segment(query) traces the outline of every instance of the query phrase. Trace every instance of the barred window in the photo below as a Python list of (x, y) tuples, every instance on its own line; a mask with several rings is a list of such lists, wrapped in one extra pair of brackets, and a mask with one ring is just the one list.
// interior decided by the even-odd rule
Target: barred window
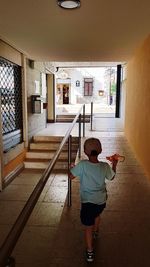
[[(8, 136), (10, 137), (11, 135), (11, 141), (13, 142), (8, 142), (8, 140), (7, 139), (7, 143), (9, 143), (13, 146), (18, 143), (21, 142), (22, 138), (22, 130), (23, 126), (22, 119), (22, 94), (21, 71), (21, 67), (6, 60), (2, 58), (0, 58), (0, 85), (1, 105), (2, 127), (3, 140), (6, 140)], [(16, 130), (19, 135), (19, 137), (17, 133), (17, 141), (13, 139), (13, 132), (15, 136), (16, 134)], [(11, 145), (7, 145), (7, 149), (11, 147)]]
[(85, 78), (84, 81), (84, 96), (92, 96), (93, 94), (93, 79), (91, 78)]

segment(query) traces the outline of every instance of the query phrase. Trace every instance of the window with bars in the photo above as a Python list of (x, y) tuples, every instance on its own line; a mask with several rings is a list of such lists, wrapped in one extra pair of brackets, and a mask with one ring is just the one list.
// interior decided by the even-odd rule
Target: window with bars
[(8, 147), (5, 149), (8, 149), (20, 142), (22, 141), (22, 130), (23, 126), (22, 119), (22, 92), (21, 71), (21, 67), (6, 60), (2, 58), (0, 58), (0, 84), (1, 106), (2, 128), (3, 139), (5, 141), (4, 143), (4, 147)]
[(85, 78), (84, 81), (84, 96), (92, 96), (93, 94), (93, 79), (91, 78)]

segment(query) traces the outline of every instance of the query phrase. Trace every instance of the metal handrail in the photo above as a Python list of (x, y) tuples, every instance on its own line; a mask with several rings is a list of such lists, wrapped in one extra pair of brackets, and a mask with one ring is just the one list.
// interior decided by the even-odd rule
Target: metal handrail
[[(22, 210), (13, 226), (5, 240), (0, 249), (0, 267), (4, 267), (8, 258), (11, 254), (23, 230), (34, 208), (43, 189), (49, 177), (50, 173), (51, 173), (58, 158), (61, 152), (63, 147), (67, 141), (69, 137), (71, 132), (77, 121), (79, 116), (81, 116), (81, 111), (84, 105), (82, 105), (82, 106), (71, 124), (71, 125), (63, 139), (60, 145), (49, 164), (47, 168), (42, 175), (39, 181), (31, 194), (24, 207)], [(8, 265), (6, 266), (10, 266), (12, 265)]]

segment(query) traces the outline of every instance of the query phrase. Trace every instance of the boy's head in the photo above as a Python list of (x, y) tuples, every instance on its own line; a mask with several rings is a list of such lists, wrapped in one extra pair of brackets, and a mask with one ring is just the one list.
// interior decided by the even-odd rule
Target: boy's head
[(89, 157), (90, 156), (97, 156), (102, 152), (102, 148), (101, 143), (99, 140), (100, 139), (94, 138), (90, 138), (86, 140), (84, 144), (84, 150), (85, 154)]

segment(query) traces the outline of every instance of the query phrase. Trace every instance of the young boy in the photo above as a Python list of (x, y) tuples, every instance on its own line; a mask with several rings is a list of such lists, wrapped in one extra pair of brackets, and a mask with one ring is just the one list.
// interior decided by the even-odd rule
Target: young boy
[(73, 179), (78, 176), (80, 180), (80, 187), (81, 207), (80, 216), (82, 224), (85, 226), (85, 231), (86, 253), (86, 258), (88, 262), (92, 262), (94, 258), (93, 245), (93, 234), (98, 234), (100, 219), (100, 215), (106, 206), (107, 194), (106, 188), (105, 179), (112, 180), (115, 175), (117, 163), (117, 160), (113, 160), (112, 165), (112, 169), (109, 164), (98, 160), (98, 155), (102, 152), (102, 148), (99, 139), (94, 138), (90, 138), (85, 141), (84, 146), (84, 153), (88, 156), (88, 160), (82, 160), (74, 167), (70, 169), (70, 178)]

